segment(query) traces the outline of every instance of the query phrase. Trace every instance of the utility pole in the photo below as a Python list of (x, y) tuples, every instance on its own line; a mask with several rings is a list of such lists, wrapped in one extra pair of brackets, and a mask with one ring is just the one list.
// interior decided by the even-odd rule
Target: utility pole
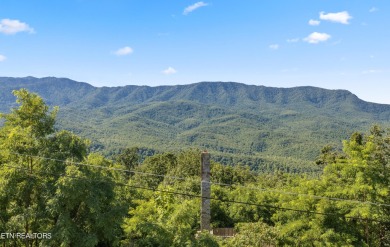
[(210, 206), (211, 188), (210, 179), (210, 155), (207, 151), (203, 151), (201, 154), (201, 197), (202, 195), (201, 202), (201, 230), (211, 231), (211, 227), (210, 223), (211, 219)]

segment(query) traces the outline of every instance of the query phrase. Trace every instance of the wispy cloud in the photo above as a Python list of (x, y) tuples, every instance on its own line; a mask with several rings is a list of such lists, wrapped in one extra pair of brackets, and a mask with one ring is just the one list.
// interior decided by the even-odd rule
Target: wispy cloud
[(185, 8), (183, 12), (183, 15), (186, 15), (201, 7), (209, 6), (208, 5), (208, 3), (200, 2), (198, 2)]
[(381, 70), (375, 69), (372, 69), (368, 70), (362, 71), (363, 74), (373, 74), (380, 73), (383, 71)]
[(19, 32), (25, 32), (34, 33), (34, 29), (30, 27), (29, 26), (29, 25), (18, 20), (4, 19), (3, 18), (0, 22), (0, 33), (6, 34), (8, 35), (15, 34)]
[(319, 20), (315, 20), (311, 19), (310, 21), (309, 19), (309, 23), (308, 21), (309, 25), (313, 26), (317, 26), (320, 25), (320, 21)]
[(331, 13), (320, 12), (320, 19), (323, 20), (339, 23), (344, 24), (349, 24), (349, 20), (353, 18), (352, 17), (347, 11), (341, 11), (343, 12)]
[(285, 40), (289, 43), (294, 43), (299, 42), (300, 39), (298, 38), (294, 38), (290, 39)]
[(174, 68), (170, 67), (166, 68), (168, 69), (162, 71), (163, 74), (167, 75), (171, 75), (177, 73), (177, 72)]
[(341, 44), (342, 42), (341, 38), (340, 40), (337, 40), (331, 43), (331, 45), (335, 46)]
[(281, 47), (277, 44), (272, 44), (268, 46), (270, 47), (269, 48), (273, 50), (277, 50)]
[(6, 60), (7, 59), (6, 56), (0, 54), (0, 62), (2, 62)]
[(310, 34), (310, 35), (305, 38), (304, 37), (304, 42), (305, 41), (312, 44), (317, 44), (321, 42), (324, 42), (331, 38), (331, 35), (330, 35), (326, 33), (322, 33), (314, 32)]
[(375, 7), (372, 7), (369, 11), (370, 13), (377, 12), (379, 9)]
[(123, 56), (128, 55), (132, 53), (133, 53), (133, 49), (130, 47), (126, 46), (126, 47), (121, 48), (114, 52), (114, 54), (118, 56)]

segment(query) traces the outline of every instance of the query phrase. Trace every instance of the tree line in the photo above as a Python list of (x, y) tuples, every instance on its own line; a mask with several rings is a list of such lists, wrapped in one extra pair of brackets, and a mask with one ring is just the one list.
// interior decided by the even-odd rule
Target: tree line
[[(141, 160), (138, 147), (124, 148), (111, 160), (99, 154), (90, 151), (91, 142), (65, 130), (56, 130), (55, 123), (58, 108), (50, 109), (40, 96), (23, 89), (14, 92), (19, 105), (8, 114), (1, 114), (4, 122), (0, 129), (0, 230), (2, 246), (61, 246), (65, 247), (142, 246), (368, 246), (390, 246), (390, 183), (389, 179), (390, 131), (374, 125), (367, 134), (355, 133), (347, 140), (343, 140), (343, 150), (339, 151), (330, 146), (324, 147), (315, 163), (324, 171), (319, 177), (279, 172), (269, 173), (258, 173), (243, 165), (226, 166), (214, 161), (211, 169), (212, 185), (211, 208), (213, 227), (235, 227), (236, 233), (235, 237), (223, 239), (206, 232), (199, 232), (200, 206), (200, 150), (192, 149), (176, 152), (158, 153)], [(10, 238), (5, 233), (22, 233), (27, 234), (50, 233), (50, 238)]]

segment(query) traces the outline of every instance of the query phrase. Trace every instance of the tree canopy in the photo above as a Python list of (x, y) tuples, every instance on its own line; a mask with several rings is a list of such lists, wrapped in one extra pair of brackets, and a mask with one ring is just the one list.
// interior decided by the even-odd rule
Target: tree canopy
[(57, 130), (55, 123), (58, 108), (51, 108), (37, 95), (22, 89), (14, 92), (19, 106), (7, 114), (0, 114), (5, 123), (0, 128), (0, 233), (49, 233), (51, 238), (0, 238), (2, 246), (81, 246), (85, 247), (138, 246), (344, 246), (390, 246), (390, 131), (374, 125), (367, 134), (355, 132), (348, 140), (343, 140), (343, 150), (338, 150), (329, 145), (323, 148), (316, 162), (324, 171), (317, 177), (275, 171), (271, 173), (259, 173), (242, 164), (228, 167), (212, 160), (211, 177), (212, 181), (211, 212), (211, 224), (214, 228), (223, 227), (235, 227), (236, 235), (230, 238), (221, 238), (206, 232), (198, 232), (200, 225), (200, 150), (195, 148), (174, 152), (158, 153), (141, 159), (138, 147), (123, 147), (113, 161), (91, 150), (89, 141), (66, 130)]

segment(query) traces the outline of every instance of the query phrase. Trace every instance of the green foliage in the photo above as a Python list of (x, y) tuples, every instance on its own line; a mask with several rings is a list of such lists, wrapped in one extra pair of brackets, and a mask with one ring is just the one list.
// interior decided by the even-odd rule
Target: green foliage
[(196, 242), (194, 246), (199, 247), (216, 247), (221, 246), (218, 244), (218, 240), (212, 235), (206, 231), (201, 231), (197, 236)]
[(321, 149), (321, 153), (320, 155), (315, 162), (316, 162), (317, 165), (321, 165), (323, 166), (334, 163), (337, 159), (342, 158), (340, 153), (336, 151), (334, 147), (330, 145), (327, 145)]
[[(110, 174), (104, 171), (93, 168), (80, 167), (71, 164), (66, 167), (65, 176), (58, 179), (56, 183), (57, 189), (53, 198), (48, 201), (48, 208), (55, 221), (52, 232), (58, 246), (66, 246), (70, 245), (79, 246), (95, 246), (99, 244), (104, 244), (115, 243), (120, 233), (120, 222), (124, 214), (123, 210), (126, 209), (116, 200), (115, 189), (115, 184)], [(102, 157), (95, 154), (90, 154), (85, 160), (86, 163), (97, 166), (109, 167), (110, 164)]]
[(74, 162), (86, 162), (92, 165), (107, 166), (111, 164), (101, 156), (92, 154), (87, 156), (89, 142), (67, 131), (56, 131), (54, 127), (57, 108), (49, 113), (49, 108), (38, 95), (29, 93), (26, 89), (14, 92), (20, 106), (14, 109), (8, 114), (1, 114), (5, 121), (4, 125), (0, 130), (0, 215), (1, 221), (0, 228), (1, 232), (16, 233), (51, 233), (53, 238), (49, 240), (29, 239), (31, 240), (12, 239), (1, 240), (5, 245), (20, 246), (25, 244), (29, 246), (82, 246), (111, 245), (115, 244), (120, 233), (120, 222), (126, 211), (118, 202), (113, 177), (109, 172), (96, 170), (89, 168), (76, 166)]
[(364, 102), (351, 93), (341, 90), (328, 90), (310, 87), (300, 87), (287, 89), (245, 85), (237, 83), (205, 82), (182, 86), (156, 87), (136, 86), (95, 88), (87, 84), (59, 78), (44, 78), (40, 79), (30, 77), (26, 78), (0, 78), (0, 111), (7, 111), (14, 101), (8, 95), (12, 89), (24, 87), (39, 93), (52, 105), (61, 105), (57, 126), (92, 140), (92, 149), (107, 155), (115, 154), (124, 147), (136, 146), (142, 149), (154, 150), (160, 152), (167, 152), (195, 147), (209, 150), (217, 162), (230, 165), (245, 164), (262, 172), (282, 171), (292, 173), (320, 173), (323, 168), (314, 166), (313, 161), (319, 155), (321, 148), (329, 144), (341, 150), (340, 140), (345, 139), (355, 131), (362, 131), (377, 122), (389, 127), (390, 113), (389, 106)]
[(237, 233), (233, 238), (227, 240), (224, 246), (229, 247), (239, 247), (248, 246), (252, 247), (275, 246), (279, 246), (278, 241), (279, 233), (277, 229), (264, 223), (260, 221), (259, 222), (249, 223), (240, 223), (236, 225), (236, 229)]
[(240, 166), (242, 165), (234, 166), (225, 166), (219, 163), (214, 162), (211, 169), (211, 173), (213, 177), (213, 181), (217, 183), (230, 184), (242, 184), (251, 182), (255, 181), (255, 174), (251, 171), (249, 166)]
[(198, 221), (199, 217), (199, 200), (186, 200), (183, 198), (177, 198), (171, 194), (160, 193), (156, 193), (153, 197), (146, 201), (140, 201), (137, 207), (130, 209), (129, 213), (130, 217), (125, 220), (123, 228), (128, 239), (123, 243), (131, 243), (135, 246), (185, 246), (195, 242), (195, 234), (199, 225)]
[(139, 169), (142, 173), (153, 174), (158, 174), (161, 176), (144, 176), (144, 174), (136, 174), (134, 179), (140, 183), (149, 187), (156, 187), (164, 180), (163, 176), (167, 174), (169, 170), (173, 169), (177, 163), (177, 157), (172, 153), (165, 153), (163, 154), (157, 154), (153, 156), (146, 158), (142, 165)]
[(320, 247), (322, 243), (331, 243), (336, 246), (384, 246), (389, 244), (387, 225), (389, 221), (389, 194), (389, 180), (387, 176), (389, 169), (388, 163), (389, 155), (389, 134), (381, 130), (378, 126), (374, 126), (369, 135), (353, 134), (349, 141), (344, 141), (344, 155), (326, 166), (320, 180), (304, 181), (294, 190), (300, 194), (314, 194), (334, 198), (341, 198), (345, 200), (330, 201), (320, 198), (299, 197), (293, 200), (290, 196), (284, 196), (279, 203), (282, 207), (296, 208), (325, 214), (327, 215), (308, 215), (297, 212), (279, 212), (274, 216), (281, 231), (285, 243), (294, 245), (309, 246), (313, 244)]
[[(126, 170), (132, 171), (133, 170), (139, 165), (140, 159), (139, 150), (136, 146), (132, 148), (127, 148), (123, 150), (118, 154), (116, 155), (115, 159), (117, 163), (118, 163)], [(130, 172), (126, 172), (124, 176), (128, 179), (134, 174)]]
[[(48, 229), (47, 225), (48, 217), (45, 207), (45, 202), (51, 187), (50, 182), (50, 177), (40, 178), (37, 174), (45, 170), (45, 162), (37, 158), (47, 146), (48, 140), (48, 135), (53, 134), (54, 130), (54, 122), (56, 110), (50, 113), (47, 107), (39, 96), (35, 94), (29, 94), (25, 89), (14, 92), (20, 107), (7, 114), (2, 114), (1, 117), (5, 119), (5, 124), (0, 130), (0, 184), (0, 200), (2, 203), (0, 216), (2, 220), (1, 228), (2, 232), (43, 232)], [(15, 244), (21, 240), (13, 240)]]
[(26, 89), (22, 89), (18, 91), (13, 91), (13, 93), (17, 98), (16, 102), (21, 106), (18, 108), (14, 108), (10, 114), (4, 114), (0, 115), (1, 117), (5, 119), (5, 127), (19, 127), (25, 129), (31, 128), (31, 134), (38, 138), (54, 132), (54, 125), (55, 119), (58, 109), (59, 108), (55, 108), (50, 114), (48, 112), (49, 108), (37, 94), (33, 94), (29, 93)]
[[(237, 166), (226, 166), (214, 161), (211, 168), (212, 184), (211, 215), (213, 227), (235, 227), (237, 233), (233, 238), (222, 239), (205, 232), (198, 232), (200, 215), (200, 148), (154, 154), (141, 160), (139, 148), (123, 149), (112, 162), (99, 154), (90, 152), (90, 142), (68, 131), (54, 129), (57, 109), (51, 110), (40, 97), (23, 89), (15, 92), (20, 105), (8, 114), (2, 114), (4, 123), (0, 130), (0, 232), (51, 232), (52, 240), (40, 240), (0, 239), (0, 244), (15, 246), (195, 246), (390, 246), (390, 165), (390, 131), (374, 125), (368, 134), (356, 132), (343, 142), (342, 152), (330, 145), (322, 149), (317, 162), (323, 169), (321, 176), (295, 175), (278, 170), (273, 173), (255, 173), (236, 156), (230, 156)], [(221, 108), (212, 108), (206, 113), (223, 119)], [(238, 98), (227, 97), (223, 93), (224, 103), (233, 107)], [(192, 93), (208, 95), (207, 88), (193, 88)], [(194, 113), (197, 107), (184, 104), (177, 111), (183, 108)], [(307, 98), (318, 107), (325, 103), (315, 98)], [(297, 113), (285, 110), (284, 117), (292, 117)], [(175, 121), (175, 115), (163, 117), (166, 121)], [(186, 122), (187, 126), (197, 124), (194, 119)], [(92, 101), (104, 105), (105, 101)], [(122, 170), (134, 170), (130, 174)]]

